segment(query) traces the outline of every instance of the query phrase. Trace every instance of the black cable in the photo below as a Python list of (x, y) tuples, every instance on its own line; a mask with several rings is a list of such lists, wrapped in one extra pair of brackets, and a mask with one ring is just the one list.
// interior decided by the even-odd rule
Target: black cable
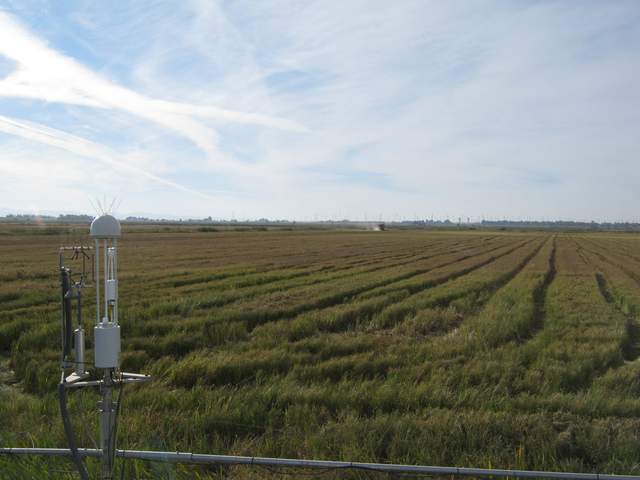
[(64, 378), (64, 373), (63, 371), (61, 380), (58, 387), (59, 397), (59, 402), (64, 429), (65, 434), (71, 453), (72, 460), (75, 465), (82, 480), (90, 480), (85, 466), (78, 454), (78, 452), (75, 435), (69, 417), (66, 398), (66, 388)]

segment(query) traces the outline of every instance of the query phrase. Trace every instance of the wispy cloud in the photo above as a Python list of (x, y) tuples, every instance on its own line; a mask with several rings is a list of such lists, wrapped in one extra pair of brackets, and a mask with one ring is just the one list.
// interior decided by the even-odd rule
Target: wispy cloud
[(42, 125), (35, 124), (31, 122), (20, 121), (6, 117), (0, 115), (0, 131), (9, 134), (62, 149), (77, 155), (97, 160), (108, 166), (112, 167), (125, 174), (146, 178), (153, 181), (208, 200), (216, 199), (213, 195), (206, 194), (172, 181), (165, 179), (147, 171), (118, 160), (116, 154), (106, 147), (74, 135)]
[(228, 121), (296, 131), (306, 131), (303, 127), (291, 121), (253, 113), (238, 112), (213, 106), (188, 104), (150, 98), (132, 90), (113, 83), (85, 67), (73, 59), (50, 48), (42, 41), (25, 29), (9, 15), (0, 11), (0, 53), (18, 63), (15, 72), (5, 77), (0, 83), (0, 96), (31, 98), (46, 101), (122, 110), (184, 135), (209, 154), (222, 166), (234, 169), (233, 160), (220, 153), (218, 147), (219, 137), (215, 130), (200, 123), (192, 117), (206, 117)]
[[(108, 157), (201, 192), (226, 191), (224, 201), (204, 202), (155, 194), (137, 197), (135, 209), (158, 205), (171, 214), (196, 214), (289, 217), (338, 216), (394, 218), (398, 215), (605, 218), (636, 218), (640, 172), (637, 167), (640, 92), (635, 84), (640, 61), (634, 46), (640, 43), (640, 10), (635, 0), (611, 2), (445, 2), (422, 0), (395, 2), (355, 0), (349, 2), (269, 0), (257, 4), (246, 0), (131, 3), (92, 2), (72, 7), (25, 0), (0, 12), (0, 114), (38, 130), (38, 143), (46, 139), (43, 128), (58, 130), (43, 158), (58, 158), (62, 131), (84, 138), (69, 151), (80, 152), (91, 139), (90, 156), (107, 149)], [(19, 201), (0, 192), (0, 203), (19, 209)], [(9, 156), (29, 160), (27, 147)], [(9, 147), (0, 139), (0, 156)]]

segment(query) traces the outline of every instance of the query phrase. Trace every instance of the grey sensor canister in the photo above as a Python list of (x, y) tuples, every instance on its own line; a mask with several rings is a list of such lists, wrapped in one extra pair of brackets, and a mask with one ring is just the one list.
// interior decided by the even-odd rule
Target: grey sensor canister
[(95, 367), (108, 369), (119, 367), (120, 348), (120, 326), (111, 322), (102, 322), (94, 327), (95, 355)]

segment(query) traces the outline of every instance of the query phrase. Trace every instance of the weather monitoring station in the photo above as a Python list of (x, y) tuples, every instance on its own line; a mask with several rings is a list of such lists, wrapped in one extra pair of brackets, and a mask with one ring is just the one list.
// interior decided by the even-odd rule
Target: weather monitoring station
[[(60, 247), (60, 269), (62, 304), (62, 373), (59, 388), (60, 408), (64, 427), (72, 458), (83, 478), (87, 477), (86, 469), (79, 457), (75, 436), (66, 405), (67, 389), (98, 387), (101, 397), (98, 406), (100, 417), (100, 428), (101, 472), (102, 478), (111, 478), (114, 464), (116, 429), (119, 402), (113, 401), (113, 389), (126, 383), (150, 380), (149, 376), (119, 371), (121, 342), (118, 320), (118, 239), (122, 233), (119, 221), (111, 215), (104, 214), (93, 221), (90, 227), (90, 237), (94, 239), (94, 247), (76, 246)], [(95, 325), (93, 329), (94, 351), (93, 367), (102, 374), (102, 379), (88, 380), (89, 375), (85, 370), (85, 343), (82, 312), (82, 290), (92, 285), (87, 280), (92, 280), (95, 291)], [(74, 281), (73, 271), (65, 265), (65, 254), (70, 252), (73, 260), (80, 259), (82, 268), (78, 278)], [(72, 328), (73, 306), (74, 299), (76, 303), (77, 328)], [(91, 264), (91, 274), (86, 270)], [(69, 358), (72, 350), (74, 354), (73, 359)]]
[[(155, 462), (226, 465), (241, 465), (252, 467), (288, 468), (287, 475), (305, 474), (302, 470), (355, 470), (395, 475), (545, 478), (599, 480), (640, 480), (640, 476), (496, 469), (352, 462), (348, 461), (312, 460), (157, 451), (117, 449), (116, 442), (119, 422), (124, 430), (127, 424), (119, 421), (122, 390), (125, 384), (150, 381), (152, 377), (139, 373), (128, 373), (120, 371), (121, 331), (119, 321), (118, 242), (121, 236), (121, 226), (115, 216), (104, 214), (94, 219), (88, 231), (94, 245), (74, 245), (61, 247), (59, 251), (59, 273), (61, 292), (61, 375), (58, 387), (59, 405), (67, 446), (59, 448), (29, 448), (1, 446), (0, 454), (11, 456), (34, 455), (67, 457), (72, 461), (83, 480), (89, 480), (91, 470), (103, 480), (114, 478), (116, 459), (138, 459)], [(98, 395), (99, 433), (99, 448), (86, 448), (78, 445), (73, 426), (83, 420), (70, 415), (67, 405), (68, 394), (79, 389), (94, 389)], [(92, 329), (93, 361), (87, 359), (83, 312), (83, 291), (94, 288), (95, 300), (95, 323)], [(98, 459), (100, 467), (86, 465), (86, 458)]]

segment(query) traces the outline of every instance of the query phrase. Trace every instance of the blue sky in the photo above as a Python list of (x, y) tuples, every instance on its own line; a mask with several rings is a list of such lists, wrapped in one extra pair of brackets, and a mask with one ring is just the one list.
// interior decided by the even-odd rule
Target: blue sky
[(118, 197), (118, 214), (308, 219), (319, 218), (515, 218), (640, 221), (639, 201), (640, 73), (640, 1), (592, 1), (311, 1), (57, 2), (0, 0), (0, 212), (92, 212), (91, 199)]

